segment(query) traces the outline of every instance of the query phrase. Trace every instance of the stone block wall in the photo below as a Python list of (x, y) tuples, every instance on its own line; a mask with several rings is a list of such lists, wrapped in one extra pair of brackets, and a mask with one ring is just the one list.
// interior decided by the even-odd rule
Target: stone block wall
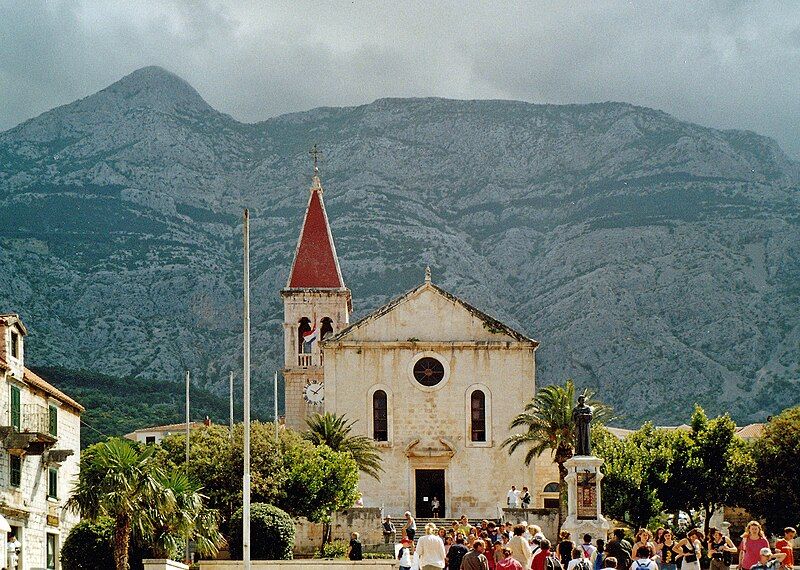
[[(351, 532), (358, 532), (365, 551), (383, 543), (381, 512), (379, 508), (354, 508), (337, 512), (333, 514), (331, 531), (333, 540), (341, 540), (349, 542)], [(302, 518), (295, 520), (296, 535), (294, 551), (296, 556), (308, 556), (319, 550), (322, 543), (322, 523), (311, 523), (306, 519)]]
[[(525, 521), (529, 525), (537, 525), (542, 528), (542, 531), (546, 538), (552, 542), (558, 540), (558, 511), (554, 509), (503, 509), (503, 522), (519, 523)], [(592, 537), (595, 538), (606, 538), (604, 537)]]

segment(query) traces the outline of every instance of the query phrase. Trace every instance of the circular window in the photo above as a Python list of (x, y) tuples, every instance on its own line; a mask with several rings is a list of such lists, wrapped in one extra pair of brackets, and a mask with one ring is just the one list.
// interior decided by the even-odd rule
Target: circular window
[(423, 386), (430, 387), (437, 385), (444, 378), (445, 372), (443, 364), (435, 358), (429, 357), (423, 357), (414, 364), (413, 371), (414, 378)]

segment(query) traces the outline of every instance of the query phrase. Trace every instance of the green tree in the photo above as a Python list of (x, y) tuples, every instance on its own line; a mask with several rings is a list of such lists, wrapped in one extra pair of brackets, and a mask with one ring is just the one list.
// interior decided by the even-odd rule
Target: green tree
[[(251, 558), (255, 560), (292, 560), (295, 534), (294, 521), (286, 512), (274, 506), (261, 503), (252, 503), (250, 515), (251, 525)], [(232, 534), (230, 546), (231, 557), (235, 560), (242, 560), (242, 533), (243, 511), (240, 507), (232, 516)]]
[(82, 517), (89, 520), (97, 520), (106, 515), (114, 521), (113, 538), (114, 562), (116, 570), (127, 570), (131, 534), (134, 529), (143, 537), (153, 531), (153, 520), (149, 515), (153, 509), (170, 512), (176, 508), (175, 496), (161, 487), (157, 463), (154, 457), (155, 448), (149, 447), (140, 450), (132, 443), (119, 437), (88, 447), (81, 455), (79, 480), (66, 506), (81, 513)]
[[(351, 453), (334, 451), (324, 445), (315, 445), (293, 430), (280, 430), (277, 443), (275, 439), (274, 425), (270, 423), (252, 422), (251, 427), (251, 501), (278, 506), (294, 517), (305, 517), (315, 522), (327, 522), (334, 511), (352, 506), (357, 499), (358, 467)], [(236, 425), (232, 438), (228, 428), (213, 426), (192, 430), (190, 437), (190, 458), (188, 469), (190, 477), (199, 481), (208, 492), (210, 508), (219, 510), (223, 521), (222, 528), (226, 535), (232, 534), (229, 522), (233, 513), (242, 506), (243, 430), (241, 425)], [(162, 441), (166, 464), (170, 466), (185, 465), (185, 435), (173, 435)]]
[(168, 558), (177, 559), (178, 554), (184, 550), (186, 537), (191, 537), (195, 542), (197, 552), (202, 556), (214, 556), (224, 540), (218, 528), (219, 524), (217, 512), (207, 508), (205, 502), (206, 497), (200, 493), (200, 485), (185, 473), (177, 469), (164, 472), (158, 472), (157, 478), (161, 488), (175, 498), (175, 508), (168, 510), (151, 507), (147, 515), (153, 522), (153, 531), (150, 535), (139, 537), (141, 543), (148, 545), (155, 558)]
[(626, 522), (635, 527), (644, 527), (661, 513), (663, 504), (658, 495), (658, 489), (665, 481), (672, 458), (672, 446), (675, 432), (664, 430), (656, 430), (650, 423), (646, 423), (642, 428), (623, 439), (618, 438), (602, 427), (593, 430), (593, 452), (605, 461), (603, 468), (603, 507), (606, 514), (616, 519)]
[(752, 499), (747, 506), (750, 511), (765, 518), (768, 530), (778, 535), (785, 526), (798, 526), (800, 522), (800, 479), (796, 475), (800, 459), (800, 406), (783, 411), (765, 424), (763, 436), (753, 444), (753, 455), (755, 467), (753, 490), (750, 494)]
[[(549, 450), (558, 467), (561, 498), (559, 512), (559, 528), (563, 520), (565, 495), (565, 478), (568, 473), (564, 463), (573, 456), (576, 430), (572, 414), (576, 401), (576, 394), (574, 382), (570, 379), (562, 386), (553, 385), (542, 388), (525, 407), (523, 412), (515, 417), (510, 425), (510, 429), (525, 428), (525, 431), (511, 435), (502, 444), (512, 454), (521, 446), (529, 447), (524, 459), (527, 467), (534, 459)], [(595, 425), (602, 425), (614, 417), (609, 406), (593, 399), (594, 393), (586, 388), (582, 393), (586, 400), (586, 404), (593, 408)]]
[(114, 566), (114, 557), (112, 544), (114, 531), (114, 521), (107, 517), (99, 517), (96, 521), (82, 520), (72, 529), (64, 542), (61, 552), (61, 564), (65, 570), (94, 570), (98, 568), (110, 568)]
[(383, 470), (381, 463), (382, 459), (377, 447), (372, 439), (366, 436), (352, 434), (352, 428), (356, 421), (348, 421), (345, 415), (338, 416), (329, 412), (322, 414), (315, 414), (306, 420), (309, 430), (304, 433), (304, 437), (316, 445), (325, 445), (336, 452), (347, 452), (351, 454), (357, 463), (359, 470), (378, 480), (380, 479), (379, 473)]

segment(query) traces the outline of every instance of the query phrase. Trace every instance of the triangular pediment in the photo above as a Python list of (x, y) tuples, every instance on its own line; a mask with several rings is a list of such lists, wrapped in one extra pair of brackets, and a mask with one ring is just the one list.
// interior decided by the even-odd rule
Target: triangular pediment
[(440, 342), (524, 342), (536, 346), (536, 342), (445, 291), (436, 285), (426, 282), (389, 303), (348, 327), (329, 340), (334, 341), (394, 342), (399, 341)]

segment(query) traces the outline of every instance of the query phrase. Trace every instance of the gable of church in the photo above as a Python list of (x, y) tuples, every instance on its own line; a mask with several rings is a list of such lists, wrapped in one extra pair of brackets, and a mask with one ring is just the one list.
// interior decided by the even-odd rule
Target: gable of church
[(389, 342), (394, 341), (451, 341), (522, 342), (537, 346), (536, 342), (436, 286), (429, 283), (424, 283), (345, 329), (330, 340), (335, 341)]

